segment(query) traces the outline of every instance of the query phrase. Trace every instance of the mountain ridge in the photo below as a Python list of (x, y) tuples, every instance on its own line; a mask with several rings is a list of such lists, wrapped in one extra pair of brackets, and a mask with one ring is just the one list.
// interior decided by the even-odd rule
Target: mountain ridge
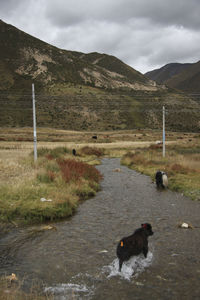
[(164, 66), (158, 69), (147, 72), (146, 74), (144, 75), (150, 79), (154, 80), (161, 84), (163, 84), (169, 87), (174, 88), (187, 93), (200, 92), (199, 84), (200, 76), (200, 61), (198, 61), (194, 63), (171, 63)]
[[(8, 56), (12, 56), (16, 60), (13, 71), (19, 75), (30, 76), (46, 83), (56, 80), (57, 75), (59, 81), (66, 81), (81, 84), (86, 84), (98, 87), (109, 88), (126, 87), (136, 89), (157, 90), (151, 80), (150, 80), (134, 69), (124, 63), (114, 56), (96, 53), (90, 53), (86, 54), (79, 52), (60, 49), (29, 35), (13, 26), (0, 21), (1, 46), (0, 55), (0, 60), (4, 59)], [(93, 57), (96, 56), (96, 63), (94, 63)], [(54, 75), (52, 69), (55, 71), (56, 66), (56, 76)], [(137, 85), (132, 84), (134, 79)], [(25, 63), (21, 65), (23, 59)]]
[(199, 105), (191, 99), (163, 85), (158, 84), (112, 55), (102, 54), (95, 52), (86, 54), (81, 52), (60, 49), (36, 38), (0, 20), (0, 36), (1, 40), (0, 55), (0, 102), (1, 106), (0, 119), (0, 126), (32, 126), (32, 96), (31, 85), (35, 84), (37, 112), (37, 125), (41, 126), (80, 130), (106, 130), (140, 128), (162, 128), (162, 106), (165, 105), (173, 113), (168, 117), (166, 125), (171, 130), (199, 130)]

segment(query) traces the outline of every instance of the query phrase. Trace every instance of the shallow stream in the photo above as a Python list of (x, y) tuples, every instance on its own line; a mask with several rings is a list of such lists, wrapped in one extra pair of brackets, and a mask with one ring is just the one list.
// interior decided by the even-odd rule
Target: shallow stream
[[(200, 228), (188, 229), (183, 229), (176, 226), (181, 222), (191, 223), (195, 227), (200, 227), (200, 202), (195, 202), (177, 193), (169, 191), (158, 191), (148, 176), (142, 175), (121, 165), (119, 159), (108, 159), (104, 158), (101, 165), (97, 167), (103, 175), (104, 179), (101, 184), (102, 190), (93, 198), (82, 203), (73, 217), (65, 221), (51, 224), (55, 227), (51, 230), (40, 230), (41, 226), (37, 226), (14, 230), (0, 239), (0, 274), (7, 274), (15, 273), (19, 278), (24, 278), (24, 284), (27, 288), (32, 280), (37, 278), (39, 282), (43, 282), (43, 289), (53, 294), (55, 300), (75, 299), (120, 300), (127, 299), (156, 300), (161, 299), (165, 300), (180, 299), (200, 299)], [(144, 222), (148, 222), (152, 224), (154, 235), (149, 238), (149, 252), (146, 259), (142, 256), (134, 257), (122, 267), (122, 273), (118, 273), (118, 261), (116, 257), (116, 246), (119, 239), (130, 234)]]

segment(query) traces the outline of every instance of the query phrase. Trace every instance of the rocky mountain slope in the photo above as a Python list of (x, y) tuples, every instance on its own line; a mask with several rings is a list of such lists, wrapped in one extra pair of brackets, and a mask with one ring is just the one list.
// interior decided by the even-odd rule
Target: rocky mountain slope
[(12, 26), (0, 21), (0, 31), (1, 45), (0, 49), (1, 71), (0, 89), (4, 90), (7, 88), (11, 88), (16, 85), (19, 79), (29, 80), (39, 82), (41, 86), (51, 85), (58, 82), (63, 83), (70, 82), (76, 84), (85, 84), (91, 86), (105, 88), (119, 88), (124, 87), (136, 89), (153, 90), (157, 90), (153, 82), (115, 57), (104, 54), (94, 53), (87, 54), (59, 49), (46, 43), (23, 32)]
[[(32, 82), (35, 86), (36, 96), (37, 126), (44, 126), (80, 130), (101, 130), (143, 128), (145, 127), (160, 128), (162, 123), (162, 107), (164, 105), (173, 112), (167, 120), (168, 129), (179, 130), (198, 130), (200, 126), (199, 121), (199, 104), (193, 100), (183, 95), (156, 83), (121, 61), (117, 58), (106, 54), (92, 53), (86, 54), (79, 52), (64, 50), (48, 44), (0, 20), (0, 38), (1, 42), (0, 53), (0, 126), (32, 126)], [(176, 118), (172, 117), (176, 113)]]

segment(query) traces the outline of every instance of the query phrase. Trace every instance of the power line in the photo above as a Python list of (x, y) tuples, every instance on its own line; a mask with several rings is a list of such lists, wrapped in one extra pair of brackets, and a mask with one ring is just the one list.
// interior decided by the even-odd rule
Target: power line
[[(147, 91), (142, 91), (126, 92), (128, 93), (121, 91), (120, 93), (116, 92), (107, 92), (103, 90), (101, 93), (92, 93), (92, 91), (84, 92), (79, 92), (78, 90), (73, 92), (79, 95), (89, 95), (87, 94), (93, 95), (91, 94), (98, 95), (103, 95), (101, 96), (109, 95), (128, 96), (139, 96), (143, 97), (145, 96), (158, 97), (160, 92), (159, 91), (155, 92)], [(24, 93), (20, 90), (12, 90), (11, 92), (5, 91), (0, 91), (0, 97), (1, 95), (12, 96), (22, 96), (22, 95), (31, 97), (32, 96), (31, 92), (29, 93)], [(186, 93), (185, 94), (178, 92), (180, 93), (172, 92), (163, 92), (163, 95), (160, 96), (171, 96), (175, 95), (180, 97), (181, 96), (185, 98), (187, 98), (191, 96), (200, 96), (200, 92)], [(44, 93), (36, 93), (37, 96), (46, 96), (44, 97), (53, 96), (61, 96), (56, 93)], [(67, 95), (70, 95), (70, 93), (66, 93), (62, 95), (64, 96)]]

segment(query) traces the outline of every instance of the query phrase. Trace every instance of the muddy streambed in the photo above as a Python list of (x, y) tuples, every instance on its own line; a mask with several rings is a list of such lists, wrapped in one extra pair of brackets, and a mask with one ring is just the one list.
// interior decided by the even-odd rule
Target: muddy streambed
[[(36, 277), (39, 282), (43, 282), (43, 289), (54, 294), (54, 299), (58, 300), (71, 299), (107, 299), (112, 300), (139, 299), (143, 300), (164, 299), (200, 299), (200, 228), (188, 229), (177, 228), (177, 224), (182, 221), (200, 227), (200, 204), (184, 197), (180, 194), (169, 191), (158, 191), (150, 178), (120, 165), (120, 159), (102, 159), (102, 165), (97, 167), (105, 177), (102, 183), (102, 190), (92, 199), (86, 201), (80, 205), (76, 214), (66, 221), (53, 224), (54, 230), (39, 230), (39, 226), (23, 229), (16, 229), (0, 239), (0, 274), (7, 274), (15, 273), (19, 278), (24, 278), (24, 287), (27, 288)], [(116, 258), (116, 246), (119, 239), (124, 236), (130, 234), (143, 222), (151, 223), (155, 234), (149, 238), (149, 254), (145, 260), (142, 255), (132, 259), (123, 266), (122, 272), (118, 274), (118, 262)]]

